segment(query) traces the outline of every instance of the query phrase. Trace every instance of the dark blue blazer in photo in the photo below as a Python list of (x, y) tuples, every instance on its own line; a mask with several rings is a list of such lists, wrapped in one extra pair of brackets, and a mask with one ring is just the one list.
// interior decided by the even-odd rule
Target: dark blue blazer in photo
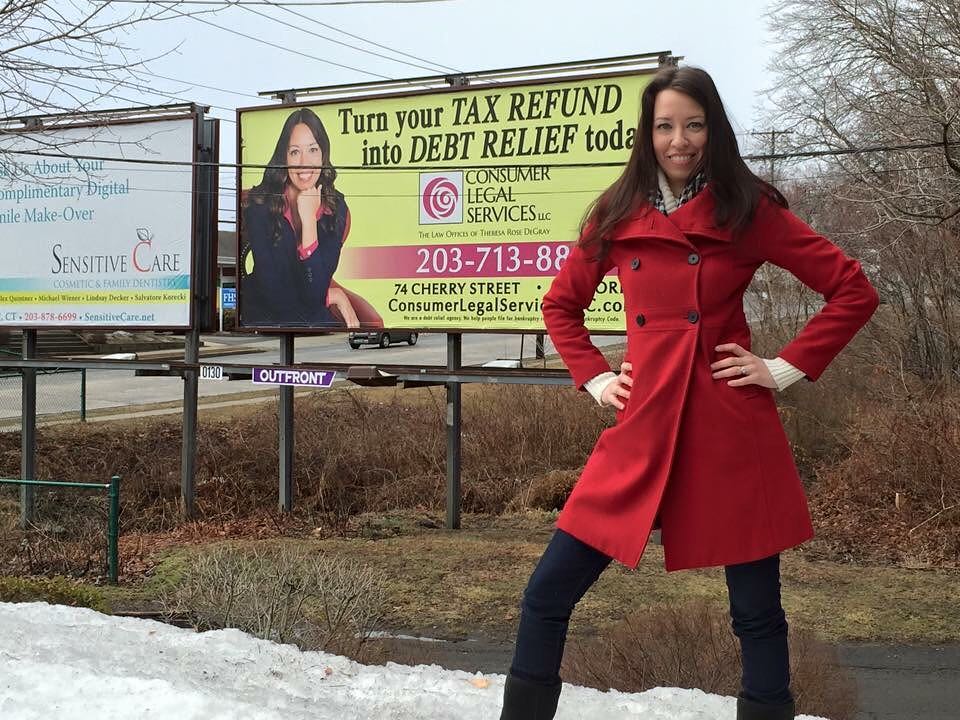
[(241, 234), (241, 277), (239, 293), (239, 309), (243, 326), (280, 327), (344, 327), (343, 322), (328, 309), (327, 294), (339, 262), (342, 246), (349, 228), (349, 212), (344, 198), (338, 192), (334, 211), (321, 214), (317, 221), (318, 245), (307, 258), (301, 259), (298, 252), (299, 241), (289, 220), (271, 213), (268, 203), (259, 203), (255, 197), (249, 201), (243, 211)]

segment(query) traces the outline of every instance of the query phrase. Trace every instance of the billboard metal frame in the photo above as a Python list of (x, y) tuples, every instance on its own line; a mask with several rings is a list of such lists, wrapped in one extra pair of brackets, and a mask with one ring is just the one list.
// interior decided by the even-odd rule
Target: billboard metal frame
[[(294, 340), (297, 335), (344, 332), (342, 328), (242, 327), (241, 332), (278, 336), (281, 366), (307, 370), (333, 370), (357, 385), (417, 387), (441, 385), (446, 386), (446, 473), (447, 479), (446, 528), (460, 528), (461, 412), (462, 406), (461, 385), (468, 383), (570, 385), (573, 381), (566, 369), (490, 368), (462, 366), (462, 333), (504, 334), (531, 331), (435, 328), (446, 336), (446, 366), (361, 365), (338, 363), (295, 363)], [(276, 98), (282, 103), (237, 109), (238, 131), (243, 111), (292, 108), (352, 100), (411, 96), (524, 85), (534, 81), (548, 83), (652, 73), (662, 66), (676, 64), (682, 58), (667, 51), (586, 61), (380, 82), (263, 92), (260, 96)], [(32, 480), (35, 433), (35, 383), (33, 415), (29, 414), (27, 395), (36, 369), (50, 366), (126, 370), (134, 370), (137, 374), (184, 377), (184, 439), (181, 468), (181, 496), (183, 513), (188, 519), (194, 515), (194, 470), (196, 443), (197, 381), (202, 367), (218, 365), (229, 379), (248, 379), (255, 365), (235, 363), (199, 363), (199, 327), (192, 309), (184, 361), (158, 362), (95, 360), (40, 360), (35, 357), (36, 330), (25, 330), (23, 359), (3, 361), (3, 365), (21, 370), (24, 380), (23, 444), (22, 478)], [(283, 512), (293, 509), (293, 386), (279, 387), (278, 437), (279, 449), (278, 505)], [(192, 301), (213, 315), (212, 252), (207, 262), (212, 272), (205, 296), (198, 280)], [(237, 162), (238, 222), (242, 222), (240, 213), (242, 166)], [(200, 156), (195, 154), (194, 190), (204, 193), (196, 179)], [(198, 132), (198, 148), (210, 142), (211, 134)], [(194, 203), (194, 224), (201, 222), (199, 203)], [(599, 335), (622, 335), (624, 331), (593, 331)], [(241, 136), (237, 134), (237, 158), (241, 158)], [(211, 217), (215, 237), (216, 213), (203, 212)], [(241, 253), (237, 252), (239, 294)], [(431, 329), (390, 327), (385, 331), (402, 329), (425, 330)], [(201, 265), (195, 248), (193, 261)], [(216, 195), (200, 195), (215, 200)]]
[[(187, 518), (193, 517), (195, 494), (194, 481), (197, 427), (199, 338), (201, 330), (215, 330), (215, 269), (218, 195), (219, 121), (205, 118), (206, 106), (188, 104), (65, 115), (23, 117), (4, 121), (22, 123), (21, 131), (49, 128), (42, 122), (50, 117), (59, 120), (53, 127), (87, 127), (181, 119), (193, 121), (191, 157), (191, 203), (189, 326), (156, 327), (121, 326), (126, 330), (185, 330), (185, 355), (183, 367), (178, 373), (184, 381), (181, 463), (181, 510)], [(21, 435), (21, 480), (35, 480), (36, 456), (36, 370), (50, 365), (36, 357), (38, 330), (70, 329), (88, 331), (117, 329), (117, 326), (100, 326), (45, 325), (41, 327), (18, 325), (22, 332), (22, 359), (4, 361), (4, 366), (20, 369), (22, 381)], [(114, 363), (102, 360), (54, 360), (53, 364), (63, 367), (129, 369), (151, 368), (159, 371), (170, 366), (164, 363)], [(35, 486), (25, 483), (21, 488), (21, 523), (26, 526), (35, 515)], [(64, 157), (80, 157), (63, 153)]]
[[(79, 325), (68, 323), (21, 324), (9, 325), (0, 322), (2, 328), (29, 330), (65, 330), (88, 332), (121, 330), (132, 331), (187, 331), (198, 326), (203, 330), (213, 329), (216, 302), (211, 293), (211, 285), (215, 287), (215, 261), (217, 230), (217, 219), (215, 211), (208, 226), (202, 224), (203, 203), (209, 203), (214, 209), (218, 207), (218, 191), (217, 174), (206, 169), (209, 162), (216, 164), (219, 159), (219, 121), (203, 119), (210, 106), (191, 103), (145, 107), (136, 107), (74, 113), (17, 116), (0, 119), (0, 133), (10, 135), (35, 133), (49, 130), (78, 129), (182, 120), (193, 120), (193, 146), (190, 153), (192, 198), (191, 202), (190, 253), (190, 288), (188, 324), (184, 325)], [(82, 153), (38, 152), (29, 156), (69, 159), (86, 159)], [(207, 150), (203, 137), (211, 132), (204, 127), (205, 123), (213, 123), (215, 144)], [(204, 296), (209, 308), (197, 303), (198, 295)], [(111, 158), (112, 162), (137, 162), (126, 158)], [(212, 175), (214, 179), (212, 186), (208, 179)], [(205, 271), (202, 279), (199, 271)]]
[[(238, 226), (237, 281), (238, 307), (242, 297), (242, 201), (242, 116), (244, 112), (272, 109), (291, 109), (312, 105), (468, 91), (474, 89), (479, 92), (492, 87), (511, 87), (538, 82), (544, 84), (655, 73), (661, 67), (677, 64), (683, 58), (666, 51), (594, 60), (469, 73), (299, 89), (264, 91), (259, 95), (281, 101), (278, 105), (237, 108), (237, 212)], [(408, 387), (443, 384), (446, 388), (446, 528), (460, 528), (462, 409), (461, 384), (474, 382), (489, 383), (568, 385), (573, 381), (566, 370), (486, 369), (462, 367), (462, 336), (464, 332), (489, 334), (530, 333), (529, 329), (470, 329), (390, 326), (382, 330), (410, 330), (440, 332), (447, 336), (447, 360), (445, 368), (431, 367), (348, 366), (347, 378), (360, 385), (401, 385)], [(280, 387), (279, 392), (279, 498), (281, 511), (292, 509), (293, 387)], [(238, 330), (242, 332), (280, 336), (282, 363), (294, 367), (294, 339), (297, 335), (341, 333), (349, 330), (337, 328), (245, 327), (240, 324), (238, 311)], [(297, 368), (336, 369), (334, 364), (315, 365), (297, 364)], [(225, 364), (224, 369), (241, 377), (248, 370)], [(593, 331), (599, 335), (623, 335), (623, 330)], [(542, 349), (542, 334), (538, 335), (538, 347)], [(394, 166), (398, 169), (411, 169), (407, 166)]]
[[(243, 171), (242, 117), (243, 113), (270, 110), (286, 110), (312, 106), (390, 98), (401, 98), (471, 91), (481, 92), (492, 87), (505, 88), (527, 85), (534, 81), (544, 84), (652, 74), (662, 67), (677, 64), (683, 57), (673, 55), (670, 50), (650, 53), (581, 61), (442, 75), (424, 76), (415, 78), (296, 89), (261, 91), (260, 96), (279, 100), (279, 104), (240, 107), (236, 111), (237, 134), (236, 141), (236, 207), (238, 250), (236, 261), (236, 285), (238, 301), (236, 330), (244, 333), (309, 335), (350, 332), (350, 328), (332, 327), (246, 326), (242, 324), (242, 262), (243, 213), (241, 192)], [(377, 330), (449, 333), (506, 334), (535, 334), (542, 331), (535, 328), (472, 328), (390, 325)], [(395, 165), (378, 170), (430, 170), (428, 166)], [(621, 335), (622, 330), (598, 330), (590, 332), (599, 335)], [(518, 163), (502, 163), (501, 166), (520, 167)], [(457, 165), (457, 169), (471, 169), (472, 165)]]

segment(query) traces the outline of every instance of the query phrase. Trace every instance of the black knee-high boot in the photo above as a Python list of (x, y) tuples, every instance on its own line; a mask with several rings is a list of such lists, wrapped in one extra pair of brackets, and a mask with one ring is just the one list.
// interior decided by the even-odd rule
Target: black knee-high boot
[(503, 706), (500, 720), (552, 720), (555, 714), (562, 685), (560, 681), (553, 685), (544, 685), (528, 681), (508, 674), (505, 685)]
[(795, 704), (792, 700), (787, 703), (774, 705), (759, 703), (740, 697), (737, 702), (737, 720), (795, 720)]

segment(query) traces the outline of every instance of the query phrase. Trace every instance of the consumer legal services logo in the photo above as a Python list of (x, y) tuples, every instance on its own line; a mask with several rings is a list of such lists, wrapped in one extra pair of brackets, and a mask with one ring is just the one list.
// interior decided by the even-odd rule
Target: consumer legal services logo
[(447, 224), (463, 222), (463, 173), (459, 171), (438, 173), (420, 173), (420, 224)]

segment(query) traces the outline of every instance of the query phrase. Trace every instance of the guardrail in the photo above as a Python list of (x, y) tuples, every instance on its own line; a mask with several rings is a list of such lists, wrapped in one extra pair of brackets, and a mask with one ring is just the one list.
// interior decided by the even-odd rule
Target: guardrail
[(109, 508), (107, 538), (107, 550), (108, 574), (111, 584), (118, 584), (118, 561), (120, 480), (120, 476), (114, 475), (109, 482), (104, 484), (56, 481), (46, 481), (0, 478), (0, 484), (17, 485), (31, 487), (61, 487), (82, 489), (107, 490), (109, 499)]

